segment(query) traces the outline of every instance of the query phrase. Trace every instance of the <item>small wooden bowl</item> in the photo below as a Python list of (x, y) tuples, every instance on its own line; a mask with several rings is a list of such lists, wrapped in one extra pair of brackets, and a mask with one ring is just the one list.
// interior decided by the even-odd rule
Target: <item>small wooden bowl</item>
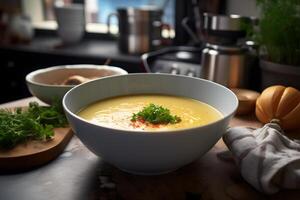
[(249, 114), (254, 112), (255, 108), (256, 101), (257, 99), (260, 95), (261, 94), (255, 91), (245, 89), (235, 88), (230, 89), (235, 93), (239, 101), (239, 105), (236, 114), (239, 115), (244, 115)]

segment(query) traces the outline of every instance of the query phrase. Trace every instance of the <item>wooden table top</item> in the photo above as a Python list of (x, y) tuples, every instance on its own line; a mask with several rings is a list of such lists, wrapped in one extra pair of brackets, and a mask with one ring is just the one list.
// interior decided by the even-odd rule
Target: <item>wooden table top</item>
[[(300, 199), (300, 190), (285, 190), (273, 195), (264, 195), (257, 191), (242, 178), (236, 165), (230, 157), (225, 158), (223, 152), (228, 150), (221, 138), (214, 147), (200, 159), (174, 172), (168, 174), (156, 176), (141, 176), (128, 174), (119, 170), (108, 164), (102, 164), (100, 171), (98, 168), (97, 177), (98, 175), (96, 186), (92, 186), (93, 190), (87, 199), (101, 199), (144, 200), (168, 199), (177, 200), (185, 199), (190, 200), (216, 199), (217, 200), (221, 199), (228, 200), (233, 199), (237, 200), (258, 199)], [(234, 117), (229, 126), (239, 126), (260, 127), (261, 125), (254, 116), (246, 116), (242, 117)], [(36, 98), (32, 97), (0, 105), (0, 108), (15, 107), (20, 107), (27, 106), (30, 101), (38, 101)], [(81, 144), (80, 148), (86, 152), (86, 148)], [(79, 141), (76, 136), (72, 139), (78, 143)]]

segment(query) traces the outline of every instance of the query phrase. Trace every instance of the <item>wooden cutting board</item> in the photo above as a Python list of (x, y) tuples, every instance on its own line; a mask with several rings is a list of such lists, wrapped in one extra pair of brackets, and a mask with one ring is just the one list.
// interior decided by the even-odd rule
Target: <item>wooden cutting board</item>
[(52, 140), (46, 141), (31, 140), (24, 143), (18, 145), (12, 149), (7, 150), (3, 149), (0, 149), (0, 173), (14, 172), (28, 170), (38, 166), (40, 166), (54, 159), (63, 152), (64, 149), (72, 137), (73, 133), (70, 128), (54, 128), (54, 136)]

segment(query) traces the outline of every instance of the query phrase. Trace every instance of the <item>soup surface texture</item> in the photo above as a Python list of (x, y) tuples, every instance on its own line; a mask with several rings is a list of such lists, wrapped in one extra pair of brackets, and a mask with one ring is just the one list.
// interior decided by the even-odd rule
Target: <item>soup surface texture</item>
[[(221, 113), (216, 109), (209, 105), (200, 101), (189, 98), (176, 96), (156, 95), (133, 95), (131, 96), (121, 96), (98, 101), (89, 105), (81, 110), (78, 115), (86, 120), (99, 125), (112, 128), (129, 130), (148, 131), (163, 131), (181, 129), (190, 128), (198, 126), (202, 126), (213, 122), (223, 117)], [(134, 113), (137, 113), (150, 104), (153, 104), (161, 106), (170, 110), (170, 114), (180, 117), (181, 121), (177, 123), (159, 124), (151, 124), (138, 121), (132, 121), (132, 117)]]

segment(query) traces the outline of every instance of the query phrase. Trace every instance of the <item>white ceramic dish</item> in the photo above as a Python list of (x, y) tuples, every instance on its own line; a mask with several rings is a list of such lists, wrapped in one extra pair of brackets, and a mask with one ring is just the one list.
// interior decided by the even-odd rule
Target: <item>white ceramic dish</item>
[(51, 101), (55, 98), (62, 99), (65, 93), (75, 85), (60, 85), (64, 80), (73, 75), (79, 75), (85, 77), (100, 77), (118, 75), (123, 75), (128, 73), (121, 68), (109, 66), (101, 65), (64, 65), (62, 66), (56, 66), (37, 70), (30, 73), (26, 76), (26, 80), (27, 86), (32, 95), (36, 96), (37, 98), (46, 103), (51, 104)]
[[(63, 99), (63, 106), (69, 122), (74, 131), (86, 147), (109, 163), (124, 171), (136, 174), (145, 174), (149, 175), (166, 173), (174, 170), (194, 161), (205, 153), (220, 139), (227, 128), (230, 120), (236, 110), (239, 102), (233, 92), (223, 86), (206, 80), (184, 76), (179, 76), (167, 74), (129, 74), (126, 75), (104, 78), (85, 83), (73, 88), (67, 92)], [(145, 93), (154, 94), (152, 93), (182, 96), (199, 100), (211, 105), (220, 111), (225, 116), (222, 119), (208, 125), (189, 129), (182, 129), (174, 131), (150, 132), (123, 130), (104, 127), (91, 123), (79, 117), (76, 113), (81, 109), (89, 104), (98, 100), (122, 95), (139, 94), (147, 94)]]

